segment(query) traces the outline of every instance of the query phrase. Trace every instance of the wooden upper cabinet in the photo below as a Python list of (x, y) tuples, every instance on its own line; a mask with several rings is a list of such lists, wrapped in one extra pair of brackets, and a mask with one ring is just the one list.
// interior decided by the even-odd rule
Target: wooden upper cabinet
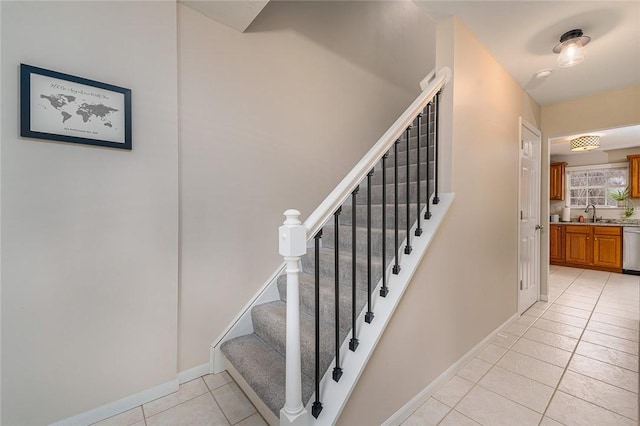
[(565, 166), (568, 164), (565, 162), (559, 162), (555, 163), (550, 163), (550, 200), (565, 200)]
[(635, 155), (631, 155), (627, 156), (629, 163), (629, 192), (631, 198), (640, 198), (640, 154)]

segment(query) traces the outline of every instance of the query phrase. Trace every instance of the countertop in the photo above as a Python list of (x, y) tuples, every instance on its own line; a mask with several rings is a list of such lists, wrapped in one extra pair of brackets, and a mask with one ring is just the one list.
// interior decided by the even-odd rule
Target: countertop
[(603, 219), (594, 223), (590, 221), (580, 222), (576, 220), (572, 220), (571, 222), (550, 222), (550, 225), (578, 225), (582, 226), (586, 225), (593, 226), (621, 226), (625, 227), (627, 226), (636, 227), (640, 227), (640, 219)]

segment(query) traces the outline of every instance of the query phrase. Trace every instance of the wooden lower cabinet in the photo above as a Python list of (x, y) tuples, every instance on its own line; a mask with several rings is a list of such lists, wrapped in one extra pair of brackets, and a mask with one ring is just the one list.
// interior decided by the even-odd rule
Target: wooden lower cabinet
[(572, 266), (603, 270), (613, 272), (622, 272), (622, 227), (612, 226), (572, 225), (554, 225), (550, 225), (550, 264)]
[(593, 265), (609, 268), (622, 269), (622, 236), (620, 227), (599, 227), (595, 226), (593, 230)]
[(592, 242), (591, 237), (591, 226), (575, 226), (567, 225), (565, 232), (565, 262), (568, 263), (583, 265), (589, 265), (591, 262)]
[(564, 226), (562, 225), (551, 224), (549, 228), (550, 250), (549, 254), (550, 260), (552, 264), (564, 262), (565, 257), (564, 250), (564, 234), (563, 232)]

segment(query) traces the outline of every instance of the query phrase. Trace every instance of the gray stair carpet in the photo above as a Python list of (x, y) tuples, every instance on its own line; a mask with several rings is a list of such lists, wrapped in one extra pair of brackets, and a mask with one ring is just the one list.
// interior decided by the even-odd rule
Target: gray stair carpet
[[(323, 229), (322, 244), (318, 252), (320, 260), (319, 272), (320, 314), (320, 371), (322, 377), (335, 358), (335, 250), (338, 250), (339, 283), (338, 288), (338, 313), (340, 344), (352, 336), (352, 308), (355, 303), (357, 316), (363, 311), (367, 301), (368, 268), (367, 255), (367, 189), (365, 180), (361, 185), (353, 206), (351, 202), (344, 204), (337, 229), (332, 219)], [(282, 274), (277, 281), (280, 300), (253, 306), (251, 313), (254, 330), (251, 334), (228, 340), (220, 346), (227, 359), (277, 418), (285, 402), (286, 276)], [(371, 288), (375, 288), (394, 258), (394, 226), (395, 216), (394, 195), (395, 191), (394, 178), (395, 155), (392, 148), (386, 162), (386, 233), (382, 228), (382, 162), (375, 167), (371, 182)], [(302, 272), (299, 277), (300, 314), (303, 403), (307, 404), (314, 391), (315, 363), (315, 250), (311, 247), (302, 259)], [(406, 236), (407, 214), (406, 139), (402, 139), (398, 146), (398, 237), (401, 244)], [(417, 139), (414, 135), (409, 142), (409, 223), (413, 226), (417, 217)], [(426, 125), (423, 124), (420, 153), (421, 207), (424, 206), (426, 196), (427, 150)], [(352, 301), (353, 225), (356, 231), (356, 298)], [(433, 177), (433, 145), (431, 136), (428, 143), (430, 152), (429, 173)], [(382, 260), (382, 240), (386, 239), (386, 262)], [(334, 244), (337, 230), (339, 238), (338, 247)], [(368, 325), (356, 324), (357, 330)], [(433, 184), (431, 180), (429, 193), (433, 193)], [(356, 220), (354, 224), (352, 215), (354, 207)], [(405, 248), (401, 246), (397, 249), (401, 254)]]

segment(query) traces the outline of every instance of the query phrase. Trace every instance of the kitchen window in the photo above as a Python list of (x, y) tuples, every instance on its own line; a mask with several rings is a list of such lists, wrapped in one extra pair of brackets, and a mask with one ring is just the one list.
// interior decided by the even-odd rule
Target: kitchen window
[(628, 175), (628, 164), (607, 164), (586, 166), (566, 167), (569, 201), (569, 205), (574, 208), (585, 207), (590, 204), (594, 204), (597, 208), (606, 207), (617, 207), (617, 202), (611, 197), (611, 193), (617, 190), (623, 190), (627, 187)]

